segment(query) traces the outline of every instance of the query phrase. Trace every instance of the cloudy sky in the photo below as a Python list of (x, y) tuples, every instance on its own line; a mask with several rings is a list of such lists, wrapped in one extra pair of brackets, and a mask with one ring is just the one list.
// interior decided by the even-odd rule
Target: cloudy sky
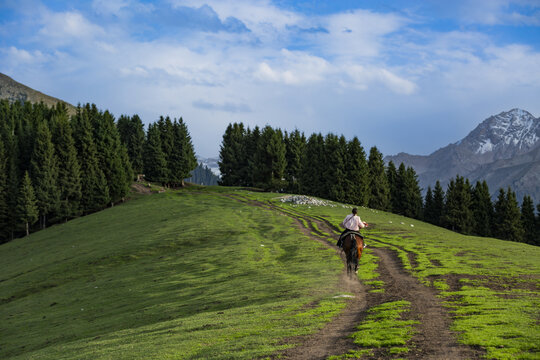
[(251, 127), (269, 125), (287, 130), (300, 129), (309, 135), (314, 132), (344, 134), (348, 139), (357, 135), (366, 149), (375, 145), (386, 155), (399, 153), (428, 154), (439, 148), (462, 138), (488, 116), (517, 107), (540, 116), (540, 0), (370, 1), (354, 0), (207, 0), (116, 0), (72, 1), (0, 0), (0, 71), (25, 85), (74, 104), (91, 102), (117, 116), (139, 114), (145, 123), (153, 122), (161, 115), (184, 118), (191, 133), (197, 154), (206, 157), (217, 156), (224, 130), (230, 122), (243, 122)]

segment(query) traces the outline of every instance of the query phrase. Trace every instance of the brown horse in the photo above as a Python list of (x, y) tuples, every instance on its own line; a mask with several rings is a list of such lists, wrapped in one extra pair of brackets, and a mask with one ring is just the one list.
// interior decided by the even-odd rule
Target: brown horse
[(363, 237), (356, 233), (348, 233), (343, 239), (343, 243), (342, 247), (344, 252), (346, 256), (347, 272), (348, 275), (352, 275), (353, 269), (354, 266), (354, 272), (357, 273), (358, 271), (358, 264), (361, 257), (364, 246), (364, 241)]

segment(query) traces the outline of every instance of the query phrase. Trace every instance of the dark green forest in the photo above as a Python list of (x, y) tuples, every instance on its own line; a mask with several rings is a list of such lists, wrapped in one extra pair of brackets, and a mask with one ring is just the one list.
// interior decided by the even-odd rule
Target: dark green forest
[(241, 122), (228, 125), (223, 137), (220, 152), (221, 185), (255, 187), (268, 191), (298, 193), (390, 212), (421, 220), (465, 234), (489, 237), (540, 245), (540, 204), (537, 205), (537, 215), (530, 197), (525, 196), (520, 207), (512, 189), (500, 189), (498, 199), (492, 203), (489, 189), (485, 181), (471, 185), (469, 180), (459, 175), (452, 179), (445, 192), (438, 181), (433, 188), (429, 187), (423, 198), (415, 170), (401, 163), (398, 167), (392, 162), (384, 163), (382, 153), (374, 146), (367, 154), (356, 136), (348, 141), (344, 136), (313, 134), (308, 137), (298, 130), (289, 133), (267, 126), (262, 129), (245, 127)]
[(59, 104), (51, 108), (43, 104), (36, 104), (15, 102), (10, 104), (7, 100), (0, 100), (0, 243), (28, 234), (32, 231), (87, 214), (95, 212), (123, 201), (130, 190), (130, 186), (137, 175), (147, 173), (147, 180), (159, 182), (166, 186), (183, 186), (183, 178), (188, 178), (197, 165), (188, 129), (182, 119), (172, 121), (169, 117), (162, 117), (145, 132), (141, 119), (137, 116), (121, 116), (117, 122), (111, 112), (98, 110), (94, 104), (78, 105), (75, 115), (69, 116), (65, 105)]

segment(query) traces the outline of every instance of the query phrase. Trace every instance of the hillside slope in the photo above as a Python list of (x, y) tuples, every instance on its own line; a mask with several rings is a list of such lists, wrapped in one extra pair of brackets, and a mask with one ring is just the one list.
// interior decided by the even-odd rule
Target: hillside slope
[(68, 112), (71, 115), (75, 113), (75, 107), (72, 105), (64, 101), (42, 93), (18, 82), (3, 73), (0, 73), (0, 99), (6, 99), (10, 102), (22, 102), (27, 101), (33, 103), (37, 103), (42, 102), (49, 106), (54, 106), (59, 102), (67, 104)]

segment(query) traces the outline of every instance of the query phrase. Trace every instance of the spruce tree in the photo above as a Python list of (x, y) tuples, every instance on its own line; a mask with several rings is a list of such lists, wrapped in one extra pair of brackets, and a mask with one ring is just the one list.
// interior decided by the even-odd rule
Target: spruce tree
[(444, 191), (439, 181), (437, 180), (434, 188), (433, 195), (433, 208), (431, 218), (433, 220), (433, 224), (438, 226), (442, 226), (443, 224), (444, 211), (445, 195)]
[(535, 245), (540, 245), (540, 240), (539, 238), (540, 234), (537, 233), (536, 225), (536, 221), (533, 202), (530, 196), (524, 196), (521, 208), (521, 219), (523, 230), (523, 241), (528, 244)]
[(58, 162), (52, 141), (52, 137), (46, 122), (42, 121), (41, 123), (37, 124), (36, 135), (31, 161), (31, 177), (34, 188), (40, 219), (40, 228), (45, 228), (47, 224), (47, 217), (57, 210), (60, 197), (60, 191), (57, 184), (58, 176)]
[(422, 207), (422, 201), (421, 190), (418, 183), (418, 179), (416, 173), (412, 167), (408, 167), (405, 172), (404, 185), (405, 190), (404, 215), (411, 218), (420, 219), (421, 215)]
[(341, 202), (345, 202), (345, 180), (346, 176), (345, 159), (347, 149), (346, 148), (347, 144), (344, 138), (340, 139), (335, 135), (330, 133), (326, 135), (324, 142), (324, 151), (325, 159), (322, 170), (324, 184), (322, 197)]
[(469, 181), (461, 176), (457, 175), (455, 181), (452, 179), (450, 183), (446, 194), (445, 213), (445, 225), (450, 229), (465, 234), (471, 234), (473, 227), (473, 213), (471, 208), (472, 202), (472, 190)]
[(390, 191), (384, 165), (383, 156), (376, 147), (371, 147), (368, 162), (370, 181), (370, 197), (368, 205), (371, 208), (382, 210), (388, 210), (390, 206), (389, 193)]
[(279, 129), (275, 130), (268, 125), (262, 130), (261, 135), (254, 158), (255, 167), (254, 170), (254, 185), (263, 189), (273, 191), (280, 191), (286, 186), (286, 182), (284, 176), (286, 165), (286, 150), (283, 138), (283, 132)]
[(493, 206), (488, 186), (485, 180), (482, 182), (477, 182), (474, 188), (472, 205), (474, 218), (474, 228), (473, 233), (480, 236), (488, 237), (492, 235), (493, 221)]
[(72, 129), (67, 117), (66, 113), (60, 113), (54, 118), (53, 139), (58, 161), (58, 178), (57, 182), (60, 193), (59, 197), (58, 216), (66, 221), (71, 218), (78, 216), (80, 213), (80, 201), (82, 196), (81, 181), (81, 172), (79, 163), (77, 157), (77, 152), (72, 134)]
[(429, 223), (434, 224), (435, 221), (433, 217), (434, 209), (434, 205), (433, 192), (431, 188), (431, 186), (428, 186), (426, 194), (424, 201), (423, 212), (423, 219), (424, 221)]
[(138, 115), (134, 115), (131, 117), (122, 115), (118, 120), (116, 124), (121, 141), (125, 145), (134, 174), (134, 178), (138, 175), (143, 173), (143, 169), (144, 165), (143, 160), (143, 150), (145, 138), (144, 126), (141, 119)]
[(167, 165), (164, 154), (162, 149), (160, 133), (157, 124), (150, 124), (148, 127), (146, 139), (144, 147), (144, 168), (145, 178), (150, 181), (159, 182), (164, 184), (167, 180)]
[(399, 200), (399, 191), (398, 178), (398, 174), (397, 170), (393, 161), (389, 161), (386, 169), (386, 173), (390, 190), (389, 194), (390, 198), (390, 210), (394, 213), (399, 213), (399, 207), (400, 209)]
[(241, 185), (248, 186), (254, 186), (254, 178), (255, 170), (257, 165), (255, 161), (255, 156), (260, 139), (261, 133), (260, 128), (256, 125), (252, 131), (248, 128), (243, 138), (242, 145), (241, 147), (244, 149), (245, 156), (240, 156), (239, 161), (239, 181)]
[(20, 223), (24, 224), (25, 231), (27, 237), (30, 233), (30, 228), (38, 219), (38, 210), (37, 201), (31, 181), (30, 177), (27, 172), (25, 172), (21, 182), (20, 189), (18, 194), (18, 198), (16, 210), (17, 217)]
[(2, 136), (0, 136), (0, 244), (9, 241), (9, 217), (8, 194), (7, 157), (6, 151), (4, 150), (4, 146)]
[(323, 167), (325, 157), (324, 152), (324, 137), (319, 133), (317, 134), (312, 134), (308, 139), (302, 165), (301, 176), (299, 187), (301, 193), (304, 194), (316, 196), (322, 196), (324, 189), (323, 177), (321, 170)]
[(75, 143), (77, 150), (79, 163), (81, 171), (81, 188), (82, 192), (81, 203), (81, 208), (84, 214), (88, 214), (102, 209), (110, 203), (109, 191), (106, 178), (101, 168), (100, 168), (96, 145), (94, 141), (93, 130), (90, 120), (90, 116), (97, 116), (95, 109), (91, 108), (88, 105), (84, 108), (78, 107), (76, 116), (72, 118), (73, 132)]
[(344, 185), (347, 198), (347, 202), (361, 206), (367, 206), (369, 199), (369, 175), (365, 151), (357, 137), (355, 137), (350, 141), (348, 142), (346, 150), (346, 165), (345, 172), (346, 172)]
[(221, 175), (220, 185), (229, 186), (237, 186), (242, 184), (242, 169), (246, 166), (245, 143), (244, 139), (245, 135), (244, 127), (242, 123), (235, 123), (233, 124), (229, 124), (223, 136), (222, 143), (220, 149), (220, 159), (218, 163)]
[(303, 133), (302, 133), (297, 129), (290, 134), (285, 133), (286, 153), (286, 157), (287, 165), (285, 173), (285, 177), (288, 183), (287, 190), (292, 193), (299, 193), (299, 180), (301, 172), (301, 168), (306, 145), (306, 139)]
[(184, 186), (184, 179), (188, 178), (197, 165), (197, 163), (190, 136), (186, 125), (181, 118), (178, 122), (175, 118), (173, 125), (174, 142), (173, 143), (174, 151), (170, 158), (169, 169), (170, 178), (174, 184)]
[(162, 150), (164, 155), (166, 163), (166, 185), (170, 186), (172, 182), (172, 175), (170, 172), (170, 163), (174, 154), (174, 126), (172, 121), (169, 116), (165, 117), (161, 116), (157, 123), (160, 135)]
[(523, 230), (521, 222), (521, 213), (514, 193), (509, 186), (506, 192), (501, 188), (499, 192), (498, 198), (495, 204), (495, 211), (494, 236), (500, 239), (521, 242), (523, 239)]

